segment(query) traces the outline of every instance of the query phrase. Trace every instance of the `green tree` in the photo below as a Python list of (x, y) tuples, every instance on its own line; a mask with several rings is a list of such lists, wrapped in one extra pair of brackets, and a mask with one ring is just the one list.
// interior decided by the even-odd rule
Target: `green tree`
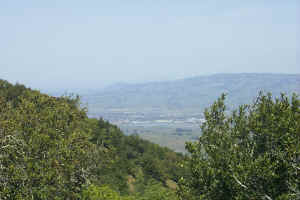
[(0, 193), (1, 199), (76, 199), (81, 190), (81, 185), (85, 184), (88, 177), (89, 160), (88, 157), (92, 150), (92, 145), (88, 140), (90, 131), (86, 122), (87, 119), (85, 111), (77, 107), (77, 102), (67, 98), (56, 98), (41, 94), (37, 91), (24, 91), (14, 102), (0, 97)]
[(35, 199), (39, 200), (48, 199), (120, 199), (124, 200), (135, 199), (174, 199), (174, 192), (167, 186), (175, 186), (178, 179), (185, 171), (178, 167), (177, 163), (185, 157), (181, 155), (142, 139), (136, 135), (125, 136), (119, 128), (101, 119), (87, 119), (86, 110), (80, 107), (79, 97), (52, 97), (18, 84), (14, 85), (0, 79), (0, 199), (6, 200), (15, 199)]
[(118, 193), (107, 186), (103, 186), (89, 185), (87, 188), (82, 191), (82, 198), (80, 199), (87, 200), (121, 200), (121, 198), (119, 194)]
[(282, 94), (281, 97), (275, 99), (269, 94), (265, 95), (261, 93), (252, 105), (241, 105), (238, 110), (228, 113), (224, 103), (225, 95), (222, 95), (210, 108), (205, 111), (205, 117), (206, 121), (201, 125), (202, 135), (197, 142), (187, 143), (186, 147), (190, 155), (190, 159), (186, 164), (190, 171), (191, 177), (180, 181), (178, 193), (181, 199), (190, 200), (203, 199), (207, 200), (258, 199), (300, 199), (300, 100), (295, 94), (290, 98)]
[(152, 179), (149, 183), (149, 185), (146, 185), (145, 190), (141, 193), (140, 193), (133, 197), (138, 200), (176, 200), (178, 199), (175, 191), (169, 188), (164, 187), (162, 184)]

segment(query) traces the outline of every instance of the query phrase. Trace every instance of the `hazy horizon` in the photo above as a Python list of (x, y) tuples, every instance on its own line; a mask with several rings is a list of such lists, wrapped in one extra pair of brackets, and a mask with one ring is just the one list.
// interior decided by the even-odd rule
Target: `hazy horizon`
[(44, 1), (30, 0), (22, 2), (7, 1), (0, 3), (0, 23), (1, 27), (0, 38), (0, 79), (5, 79), (11, 82), (18, 82), (33, 88), (46, 90), (53, 89), (99, 88), (121, 82), (132, 83), (173, 80), (202, 75), (210, 75), (218, 73), (273, 73), (300, 74), (299, 50), (300, 4), (297, 0), (284, 1), (274, 0), (241, 2), (236, 0), (222, 1), (218, 0), (208, 1), (198, 1), (192, 0), (182, 1), (172, 0), (136, 1), (132, 0), (124, 1), (113, 0), (106, 2), (93, 0), (87, 1)]

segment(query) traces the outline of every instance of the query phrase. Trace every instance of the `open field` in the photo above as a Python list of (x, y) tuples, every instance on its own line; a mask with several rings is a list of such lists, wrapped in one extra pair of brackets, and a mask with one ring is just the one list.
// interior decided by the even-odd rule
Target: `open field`
[(201, 132), (200, 127), (195, 125), (191, 126), (187, 126), (187, 125), (179, 127), (167, 125), (161, 126), (163, 125), (143, 126), (128, 126), (121, 125), (120, 127), (122, 131), (126, 134), (136, 134), (140, 135), (141, 138), (146, 139), (155, 143), (159, 144), (159, 145), (167, 147), (177, 152), (185, 152), (185, 142), (188, 141), (193, 141), (197, 139), (201, 134)]

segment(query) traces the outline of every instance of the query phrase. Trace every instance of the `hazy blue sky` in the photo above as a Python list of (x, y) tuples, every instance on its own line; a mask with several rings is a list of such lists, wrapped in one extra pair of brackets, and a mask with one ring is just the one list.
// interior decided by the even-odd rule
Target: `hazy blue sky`
[(135, 82), (174, 79), (192, 76), (216, 73), (245, 72), (300, 73), (300, 5), (299, 0), (161, 0), (109, 0), (105, 1), (95, 0), (51, 0), (47, 1), (35, 0), (18, 1), (14, 0), (5, 0), (0, 2), (0, 78), (14, 82), (17, 81), (35, 88), (55, 88), (98, 87), (117, 82)]

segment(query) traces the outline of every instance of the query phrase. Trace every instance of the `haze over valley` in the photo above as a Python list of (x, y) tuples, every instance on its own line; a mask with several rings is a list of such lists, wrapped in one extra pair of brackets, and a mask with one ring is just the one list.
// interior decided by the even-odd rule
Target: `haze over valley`
[(242, 73), (240, 74), (218, 74), (207, 76), (201, 76), (171, 81), (157, 82), (152, 82), (137, 84), (117, 84), (98, 91), (88, 92), (83, 92), (82, 98), (83, 104), (87, 106), (91, 117), (101, 117), (117, 125), (127, 134), (139, 134), (141, 137), (171, 148), (177, 151), (184, 151), (184, 142), (197, 139), (201, 133), (200, 126), (204, 119), (203, 113), (205, 108), (209, 107), (222, 93), (226, 93), (228, 105), (230, 110), (236, 109), (239, 105), (253, 103), (259, 92), (270, 92), (275, 96), (279, 96), (284, 93), (290, 96), (294, 93), (300, 93), (300, 74), (266, 74)]
[(107, 1), (91, 0), (81, 1), (71, 0), (0, 1), (0, 200), (221, 200), (289, 200), (300, 199), (300, 14), (300, 0), (253, 0), (249, 1), (227, 0), (111, 0)]

